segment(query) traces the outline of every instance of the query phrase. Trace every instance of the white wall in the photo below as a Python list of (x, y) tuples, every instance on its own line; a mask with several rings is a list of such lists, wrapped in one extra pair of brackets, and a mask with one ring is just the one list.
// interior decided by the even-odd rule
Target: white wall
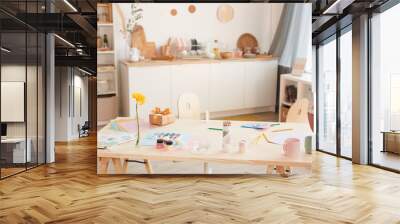
[[(77, 128), (78, 124), (83, 125), (85, 121), (88, 121), (88, 78), (85, 76), (81, 76), (81, 73), (79, 73), (74, 75), (74, 89), (73, 96), (71, 96), (74, 100), (75, 101), (71, 103), (75, 105), (74, 106), (72, 110), (76, 111), (72, 111), (71, 128), (72, 126), (71, 132), (72, 138), (78, 138), (79, 136), (78, 130)], [(80, 93), (77, 92), (80, 91)], [(81, 102), (78, 101), (80, 100)]]
[[(56, 67), (55, 94), (55, 141), (69, 141), (78, 138), (78, 124), (83, 125), (84, 122), (88, 120), (88, 78), (84, 76), (79, 70), (74, 69), (72, 74), (72, 68), (68, 67)], [(81, 96), (81, 104), (82, 113), (79, 113), (78, 107), (79, 103), (76, 98), (79, 89)]]
[[(29, 75), (34, 72), (35, 72), (36, 75), (36, 68), (32, 66), (25, 67), (27, 66), (23, 65), (3, 65), (1, 68), (1, 81), (11, 81), (26, 82), (25, 78), (26, 74), (26, 68)], [(7, 133), (8, 137), (25, 137), (25, 126), (26, 126), (25, 122), (9, 122), (7, 126)], [(36, 115), (37, 114), (30, 113), (28, 113), (28, 122), (35, 120), (36, 123)], [(36, 89), (34, 93), (27, 93), (27, 96), (31, 98), (36, 96)], [(32, 98), (26, 101), (28, 102), (32, 102)], [(1, 108), (1, 110), (7, 110), (7, 108)], [(32, 124), (30, 124), (29, 127), (32, 127)], [(35, 117), (32, 117), (32, 115), (35, 116)], [(36, 81), (34, 84), (36, 85)]]
[(69, 67), (56, 67), (55, 70), (55, 141), (67, 141), (69, 138), (69, 126), (68, 122), (69, 118), (69, 94), (68, 96), (70, 80), (69, 73)]
[[(44, 75), (40, 66), (34, 66), (28, 65), (28, 66), (17, 64), (5, 64), (1, 66), (1, 81), (11, 81), (24, 82), (26, 86), (26, 107), (22, 108), (22, 112), (26, 112), (27, 118), (25, 122), (7, 122), (7, 137), (11, 138), (16, 137), (18, 138), (27, 136), (30, 141), (33, 161), (35, 161), (38, 153), (39, 164), (44, 162), (44, 154), (45, 146), (44, 137), (45, 132), (44, 128), (45, 122), (44, 111), (44, 80), (43, 82)], [(1, 108), (1, 110), (12, 110), (12, 108)]]
[[(187, 9), (190, 3), (140, 3), (138, 4), (143, 10), (143, 18), (139, 23), (144, 27), (147, 41), (152, 41), (156, 42), (157, 48), (167, 43), (169, 37), (179, 37), (187, 39), (196, 38), (200, 43), (216, 40), (224, 44), (230, 49), (235, 49), (237, 40), (242, 33), (252, 33), (257, 39), (262, 52), (268, 51), (278, 24), (283, 7), (283, 4), (253, 3), (229, 3), (234, 9), (234, 18), (228, 23), (220, 23), (216, 17), (217, 9), (222, 3), (208, 3), (194, 4), (198, 10), (193, 14), (189, 13)], [(123, 13), (125, 20), (125, 25), (129, 18), (131, 7), (131, 3), (118, 3), (114, 5), (114, 11), (115, 35), (117, 46), (114, 48), (118, 51), (117, 59), (119, 60), (128, 58), (127, 51), (129, 48), (128, 42), (121, 33), (121, 20), (116, 8), (119, 7)], [(170, 10), (174, 8), (179, 12), (176, 16), (170, 16)]]

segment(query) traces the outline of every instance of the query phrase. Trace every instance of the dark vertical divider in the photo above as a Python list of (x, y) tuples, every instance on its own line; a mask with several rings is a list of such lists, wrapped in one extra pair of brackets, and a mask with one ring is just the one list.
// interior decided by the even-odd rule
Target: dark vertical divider
[[(2, 86), (1, 88), (2, 74), (2, 53), (0, 49), (0, 125), (2, 124), (1, 111), (2, 110), (1, 103), (1, 94)], [(0, 179), (2, 179), (3, 159), (2, 161), (2, 144), (0, 144)], [(0, 47), (2, 47), (2, 23), (0, 23)]]
[(340, 41), (341, 31), (337, 29), (336, 36), (336, 94), (337, 92), (336, 101), (336, 155), (341, 156), (341, 107), (340, 109), (341, 103), (341, 77), (340, 48)]

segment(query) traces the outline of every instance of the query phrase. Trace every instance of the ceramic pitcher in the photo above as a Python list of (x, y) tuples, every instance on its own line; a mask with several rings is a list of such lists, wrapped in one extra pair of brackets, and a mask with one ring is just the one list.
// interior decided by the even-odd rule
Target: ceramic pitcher
[(140, 58), (140, 50), (136, 48), (132, 48), (130, 51), (130, 55), (129, 56), (130, 60), (134, 62), (138, 62)]

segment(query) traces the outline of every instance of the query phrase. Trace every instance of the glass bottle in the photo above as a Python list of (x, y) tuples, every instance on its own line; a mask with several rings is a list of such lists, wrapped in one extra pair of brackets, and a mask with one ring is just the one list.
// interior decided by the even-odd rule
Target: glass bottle
[(107, 34), (104, 34), (103, 39), (103, 48), (108, 48), (109, 47), (108, 42)]

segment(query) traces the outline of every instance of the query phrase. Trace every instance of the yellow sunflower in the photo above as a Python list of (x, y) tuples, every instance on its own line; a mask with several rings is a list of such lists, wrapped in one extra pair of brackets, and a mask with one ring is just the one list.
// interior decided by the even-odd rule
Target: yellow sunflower
[(142, 93), (138, 92), (134, 92), (134, 94), (133, 92), (131, 96), (132, 98), (132, 99), (136, 101), (138, 105), (143, 105), (145, 103), (146, 99), (146, 98)]

